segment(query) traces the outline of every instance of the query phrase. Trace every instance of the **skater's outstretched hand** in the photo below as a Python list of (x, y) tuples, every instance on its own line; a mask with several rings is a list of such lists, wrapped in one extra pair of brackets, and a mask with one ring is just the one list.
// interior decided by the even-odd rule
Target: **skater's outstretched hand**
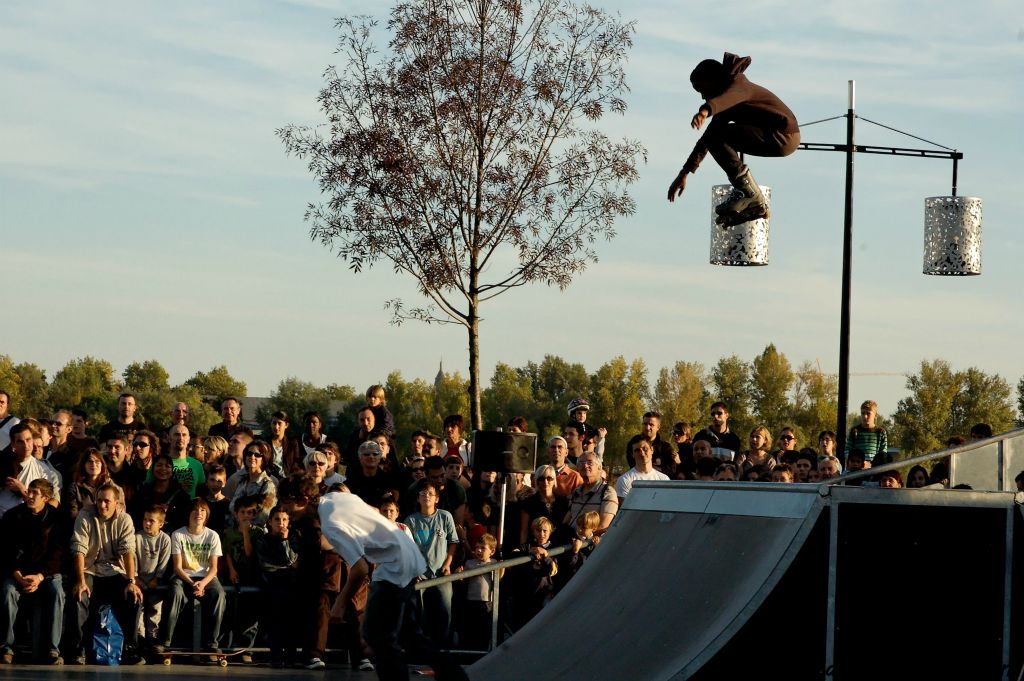
[(696, 130), (700, 130), (710, 112), (703, 104), (691, 120), (691, 127)]
[(681, 170), (671, 184), (668, 191), (668, 200), (673, 203), (675, 199), (681, 196), (685, 188), (687, 171)]

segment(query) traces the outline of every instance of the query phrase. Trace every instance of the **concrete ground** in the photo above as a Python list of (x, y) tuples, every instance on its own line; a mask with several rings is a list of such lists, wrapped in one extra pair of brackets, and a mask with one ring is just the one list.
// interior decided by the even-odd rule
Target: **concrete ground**
[(301, 680), (306, 681), (376, 681), (375, 672), (363, 672), (350, 669), (347, 664), (329, 665), (326, 670), (310, 671), (301, 668), (289, 669), (272, 669), (267, 664), (244, 665), (230, 665), (226, 668), (210, 665), (201, 665), (175, 661), (172, 665), (152, 664), (141, 666), (106, 667), (102, 666), (55, 666), (13, 665), (0, 667), (0, 681), (47, 681), (51, 680), (128, 681), (152, 680), (157, 681), (203, 681), (219, 677), (253, 680), (272, 679), (279, 681)]

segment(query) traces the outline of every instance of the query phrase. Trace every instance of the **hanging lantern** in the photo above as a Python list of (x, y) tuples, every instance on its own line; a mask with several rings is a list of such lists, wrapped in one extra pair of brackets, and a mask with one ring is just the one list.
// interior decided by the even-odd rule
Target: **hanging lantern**
[(975, 197), (942, 196), (925, 198), (924, 248), (923, 253), (923, 273), (929, 275), (961, 276), (980, 275), (981, 269), (982, 199)]
[[(716, 224), (715, 220), (718, 216), (714, 209), (725, 201), (734, 188), (730, 185), (714, 185), (712, 189), (710, 264), (728, 266), (763, 266), (768, 264), (769, 233), (770, 229), (769, 219), (763, 218), (724, 228)], [(767, 204), (771, 206), (771, 191), (769, 187), (759, 186)]]

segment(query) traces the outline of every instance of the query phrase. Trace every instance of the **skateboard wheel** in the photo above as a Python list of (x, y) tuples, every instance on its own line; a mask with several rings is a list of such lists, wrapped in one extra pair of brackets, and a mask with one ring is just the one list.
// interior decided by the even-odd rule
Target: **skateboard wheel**
[(162, 661), (163, 665), (168, 666), (170, 666), (172, 661), (170, 657), (165, 657)]
[(220, 667), (227, 667), (228, 663), (226, 659), (222, 658), (218, 660), (218, 663)]

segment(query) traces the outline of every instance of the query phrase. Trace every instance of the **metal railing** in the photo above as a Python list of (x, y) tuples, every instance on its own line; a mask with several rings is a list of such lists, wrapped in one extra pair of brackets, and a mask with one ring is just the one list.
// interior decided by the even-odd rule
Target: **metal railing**
[[(499, 571), (532, 562), (534, 558), (530, 553), (477, 567), (452, 574), (421, 581), (415, 585), (415, 589), (419, 591), (449, 583), (460, 581), (485, 574), (492, 573), (491, 607), (491, 636), (489, 650), (477, 650), (449, 649), (448, 652), (459, 654), (485, 654), (497, 646), (499, 626), (500, 580), (498, 576)], [(573, 550), (573, 544), (567, 544), (546, 550), (548, 557), (555, 557)], [(581, 549), (592, 544), (592, 540), (585, 540)]]
[(994, 489), (1006, 491), (1014, 480), (1008, 476), (1009, 454), (1006, 444), (1013, 440), (1024, 439), (1024, 428), (1005, 432), (986, 439), (973, 441), (947, 449), (924, 454), (845, 474), (829, 480), (824, 484), (845, 484), (850, 481), (867, 479), (884, 472), (900, 469), (917, 464), (921, 464), (937, 459), (950, 458), (950, 485), (956, 484), (957, 462), (964, 455), (995, 445), (998, 468), (996, 474)]

